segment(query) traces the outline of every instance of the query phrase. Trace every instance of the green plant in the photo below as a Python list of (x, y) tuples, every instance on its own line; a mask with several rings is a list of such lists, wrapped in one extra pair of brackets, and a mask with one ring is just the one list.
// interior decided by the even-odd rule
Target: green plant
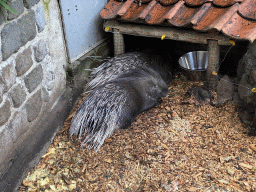
[(12, 13), (17, 14), (17, 12), (6, 3), (8, 3), (12, 1), (10, 0), (0, 0), (0, 8), (2, 12), (3, 16), (6, 22), (7, 18), (7, 15), (5, 15), (5, 10), (7, 10)]

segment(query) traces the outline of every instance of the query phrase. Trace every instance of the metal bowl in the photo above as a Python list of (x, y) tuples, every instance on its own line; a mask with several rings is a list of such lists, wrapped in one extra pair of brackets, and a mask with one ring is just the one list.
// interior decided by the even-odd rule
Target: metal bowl
[(208, 52), (206, 51), (195, 51), (193, 52), (189, 52), (184, 55), (183, 56), (179, 58), (179, 65), (183, 68), (187, 70), (194, 71), (206, 71), (208, 63)]

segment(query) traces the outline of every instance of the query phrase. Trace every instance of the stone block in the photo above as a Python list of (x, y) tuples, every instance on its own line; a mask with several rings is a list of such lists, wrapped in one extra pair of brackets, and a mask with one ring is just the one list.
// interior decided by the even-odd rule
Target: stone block
[(9, 57), (14, 53), (18, 51), (20, 47), (24, 45), (29, 41), (35, 38), (36, 34), (35, 14), (34, 11), (30, 10), (29, 12), (22, 17), (16, 22), (8, 23), (10, 24), (5, 25), (1, 33), (2, 53), (3, 60), (5, 60)]
[(3, 99), (3, 96), (5, 88), (5, 86), (1, 76), (0, 77), (0, 106)]
[(54, 89), (56, 86), (56, 69), (52, 61), (50, 60), (52, 59), (45, 59), (42, 63), (42, 64), (44, 71), (44, 78), (45, 76), (44, 83), (45, 87), (48, 91)]
[(46, 89), (47, 88), (42, 87), (42, 98), (44, 102), (48, 102), (50, 98), (49, 93)]
[(256, 70), (252, 70), (251, 72), (251, 76), (252, 80), (256, 83)]
[(31, 48), (30, 47), (26, 49), (16, 57), (16, 68), (17, 76), (21, 76), (22, 75), (29, 70), (32, 65), (33, 65), (32, 54)]
[(56, 85), (56, 82), (54, 81), (55, 79), (55, 73), (54, 75), (53, 71), (47, 71), (45, 77), (46, 75), (46, 80), (45, 84), (48, 91), (49, 89), (49, 91), (54, 89)]
[(22, 110), (16, 111), (10, 120), (9, 130), (11, 134), (13, 142), (15, 143), (15, 142), (21, 135), (27, 131), (29, 126), (28, 125), (26, 109), (24, 107)]
[(1, 10), (0, 19), (0, 25), (2, 25), (5, 21)]
[(10, 93), (13, 103), (14, 107), (17, 108), (26, 100), (26, 92), (24, 87), (19, 84), (18, 84), (14, 86), (13, 86), (9, 93)]
[(11, 63), (1, 68), (0, 69), (0, 75), (2, 78), (2, 80), (5, 86), (4, 85), (5, 90), (3, 91), (8, 91), (14, 84), (16, 81), (16, 74), (15, 70), (14, 65), (15, 64)]
[(252, 87), (248, 82), (248, 78), (249, 78), (247, 74), (246, 76), (245, 72), (242, 76), (238, 86), (238, 92), (241, 99), (247, 103), (250, 103), (251, 102), (250, 99), (252, 95), (253, 95), (251, 90), (252, 88)]
[(249, 43), (248, 48), (254, 57), (256, 57), (256, 42), (254, 42), (250, 44)]
[(44, 40), (40, 40), (37, 44), (38, 45), (34, 46), (34, 52), (35, 60), (38, 62), (42, 61), (48, 53), (47, 46), (46, 47), (46, 42)]
[(39, 65), (36, 67), (24, 78), (25, 84), (27, 88), (30, 93), (42, 82), (43, 76), (43, 70), (41, 65)]
[(31, 122), (35, 119), (36, 119), (40, 112), (41, 111), (42, 103), (41, 90), (38, 90), (35, 94), (30, 97), (27, 102), (25, 107), (26, 107), (27, 116), (27, 120), (30, 122)]
[(232, 82), (228, 76), (229, 75), (225, 75), (218, 83), (217, 88), (218, 102), (223, 103), (224, 103), (229, 100), (232, 100), (233, 95), (234, 91), (234, 84), (233, 86)]
[(24, 4), (27, 9), (29, 9), (40, 1), (41, 0), (24, 0)]
[[(13, 155), (14, 155), (15, 151), (14, 146), (13, 148), (13, 143), (12, 139), (11, 134), (7, 129), (5, 129), (1, 132), (0, 133), (0, 149), (1, 153), (0, 158), (0, 178), (8, 169), (10, 164), (9, 163), (10, 160)], [(9, 156), (9, 160), (8, 158)]]
[(17, 52), (22, 45), (22, 43), (20, 37), (21, 32), (19, 27), (16, 22), (14, 22), (5, 25), (1, 33), (2, 54), (2, 59), (5, 60), (10, 57), (13, 53)]
[(44, 11), (42, 5), (39, 5), (36, 10), (35, 15), (36, 20), (36, 24), (38, 28), (38, 31), (39, 33), (43, 31), (45, 27), (46, 23), (46, 21)]
[(8, 13), (7, 19), (10, 20), (11, 20), (18, 17), (20, 15), (24, 12), (24, 7), (23, 0), (14, 0), (8, 3), (10, 6), (11, 7), (18, 13), (16, 14), (12, 13), (8, 11), (7, 13)]
[(0, 126), (6, 123), (10, 117), (11, 116), (11, 112), (10, 103), (8, 100), (5, 100), (0, 106)]
[(35, 18), (35, 14), (33, 10), (29, 10), (27, 14), (20, 18), (17, 22), (18, 25), (20, 29), (20, 40), (22, 44), (23, 45), (24, 45), (29, 41), (35, 38), (36, 34), (37, 34), (36, 29)]

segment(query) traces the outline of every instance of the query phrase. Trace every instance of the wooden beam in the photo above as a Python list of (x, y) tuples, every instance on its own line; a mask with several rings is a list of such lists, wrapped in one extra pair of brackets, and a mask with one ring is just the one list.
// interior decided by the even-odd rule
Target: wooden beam
[(220, 51), (219, 45), (217, 40), (208, 39), (208, 64), (207, 68), (206, 75), (208, 86), (211, 90), (214, 90), (216, 88), (217, 82), (217, 76), (212, 74), (214, 72), (218, 73), (218, 71)]
[(125, 47), (123, 34), (119, 32), (119, 30), (118, 29), (114, 29), (114, 35), (113, 39), (114, 43), (114, 54), (115, 56), (123, 54), (125, 51)]
[(119, 33), (137, 36), (154, 37), (161, 38), (164, 34), (166, 39), (189, 42), (193, 43), (208, 44), (207, 40), (209, 39), (213, 39), (217, 40), (219, 45), (230, 45), (230, 41), (229, 37), (223, 35), (218, 33), (198, 32), (191, 30), (180, 29), (176, 28), (161, 26), (152, 25), (148, 25), (133, 23), (127, 23), (121, 22), (114, 20), (107, 20), (104, 24), (104, 28), (108, 27), (110, 28), (109, 32), (114, 32), (113, 28), (114, 29), (118, 29)]

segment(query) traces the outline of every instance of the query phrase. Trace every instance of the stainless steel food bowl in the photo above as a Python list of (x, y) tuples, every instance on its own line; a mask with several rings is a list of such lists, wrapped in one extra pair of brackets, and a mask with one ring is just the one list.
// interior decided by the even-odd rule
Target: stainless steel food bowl
[(192, 51), (194, 52), (189, 52), (184, 55), (183, 56), (179, 58), (179, 65), (183, 68), (187, 70), (194, 71), (206, 71), (208, 63), (208, 52), (206, 51)]

